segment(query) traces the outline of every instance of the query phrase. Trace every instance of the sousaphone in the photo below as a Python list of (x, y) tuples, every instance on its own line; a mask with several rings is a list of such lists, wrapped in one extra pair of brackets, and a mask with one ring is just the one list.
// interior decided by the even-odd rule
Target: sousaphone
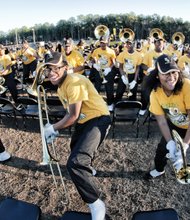
[(184, 43), (185, 39), (185, 37), (182, 32), (175, 32), (172, 36), (172, 42), (173, 44), (177, 44), (178, 46)]
[(119, 34), (119, 39), (120, 37), (121, 42), (126, 42), (128, 39), (133, 41), (135, 37), (135, 33), (129, 28), (125, 28), (121, 30)]
[(164, 34), (161, 29), (157, 28), (153, 28), (153, 30), (152, 28), (149, 34), (149, 38), (150, 37), (154, 39), (159, 38), (163, 38), (164, 36)]

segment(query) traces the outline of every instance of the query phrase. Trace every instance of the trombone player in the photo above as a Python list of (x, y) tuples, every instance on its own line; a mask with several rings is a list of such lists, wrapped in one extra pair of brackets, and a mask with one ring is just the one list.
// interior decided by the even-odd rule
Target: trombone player
[(67, 162), (67, 168), (72, 180), (84, 202), (88, 204), (91, 212), (92, 220), (104, 220), (106, 211), (105, 204), (100, 198), (100, 193), (95, 183), (93, 173), (92, 160), (96, 151), (104, 139), (107, 133), (111, 123), (110, 115), (107, 106), (103, 99), (98, 93), (88, 78), (79, 74), (68, 73), (69, 67), (65, 56), (57, 52), (53, 52), (45, 64), (48, 67), (46, 72), (50, 81), (53, 85), (58, 85), (58, 89), (57, 92), (60, 99), (64, 106), (68, 111), (64, 118), (54, 124), (45, 125), (44, 130), (44, 134), (47, 142), (55, 138), (59, 130), (66, 128), (75, 124), (75, 130), (72, 136), (70, 146), (71, 152)]

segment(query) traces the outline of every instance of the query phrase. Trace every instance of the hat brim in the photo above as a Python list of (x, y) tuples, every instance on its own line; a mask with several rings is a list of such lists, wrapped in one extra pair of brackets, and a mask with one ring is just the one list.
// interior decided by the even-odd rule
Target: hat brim
[(159, 72), (164, 75), (169, 73), (172, 72), (180, 72), (180, 70), (175, 68), (170, 68), (172, 69), (166, 70), (164, 73), (161, 69), (159, 63), (157, 64), (158, 70)]

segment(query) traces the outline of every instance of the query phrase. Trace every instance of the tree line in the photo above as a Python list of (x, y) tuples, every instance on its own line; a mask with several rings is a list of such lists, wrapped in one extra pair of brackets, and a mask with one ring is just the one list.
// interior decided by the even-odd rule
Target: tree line
[(121, 14), (110, 14), (105, 16), (88, 14), (89, 15), (80, 15), (76, 17), (72, 17), (67, 20), (62, 20), (58, 21), (56, 25), (47, 22), (43, 24), (37, 24), (33, 27), (28, 27), (24, 26), (18, 29), (16, 28), (11, 30), (6, 34), (0, 31), (0, 42), (4, 44), (16, 44), (16, 37), (20, 43), (23, 39), (27, 39), (29, 41), (33, 41), (33, 33), (35, 30), (35, 41), (61, 41), (65, 38), (71, 37), (75, 40), (85, 39), (95, 39), (94, 31), (97, 26), (101, 24), (107, 26), (112, 34), (115, 27), (116, 31), (116, 35), (119, 36), (119, 31), (123, 28), (129, 28), (133, 30), (135, 34), (135, 39), (146, 39), (149, 35), (151, 28), (158, 28), (162, 30), (164, 34), (165, 39), (170, 42), (172, 38), (172, 35), (176, 32), (182, 32), (185, 37), (185, 42), (190, 42), (190, 22), (185, 21), (181, 18), (174, 18), (167, 16), (160, 16), (156, 14), (146, 16), (144, 15), (137, 15), (132, 12), (131, 13)]

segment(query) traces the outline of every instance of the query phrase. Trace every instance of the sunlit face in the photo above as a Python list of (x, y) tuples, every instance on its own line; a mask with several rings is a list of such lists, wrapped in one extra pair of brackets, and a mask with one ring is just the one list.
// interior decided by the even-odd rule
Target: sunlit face
[(161, 85), (163, 89), (167, 95), (172, 93), (179, 78), (179, 74), (178, 71), (173, 71), (167, 74), (160, 74), (160, 73), (158, 74)]
[(49, 65), (46, 71), (48, 76), (48, 77), (50, 81), (53, 85), (59, 85), (62, 81), (64, 76), (64, 72), (65, 72), (67, 68), (68, 67), (64, 65), (60, 66), (54, 66), (50, 65), (50, 67)]
[(102, 50), (105, 50), (107, 46), (107, 43), (101, 42), (100, 41), (100, 46)]

